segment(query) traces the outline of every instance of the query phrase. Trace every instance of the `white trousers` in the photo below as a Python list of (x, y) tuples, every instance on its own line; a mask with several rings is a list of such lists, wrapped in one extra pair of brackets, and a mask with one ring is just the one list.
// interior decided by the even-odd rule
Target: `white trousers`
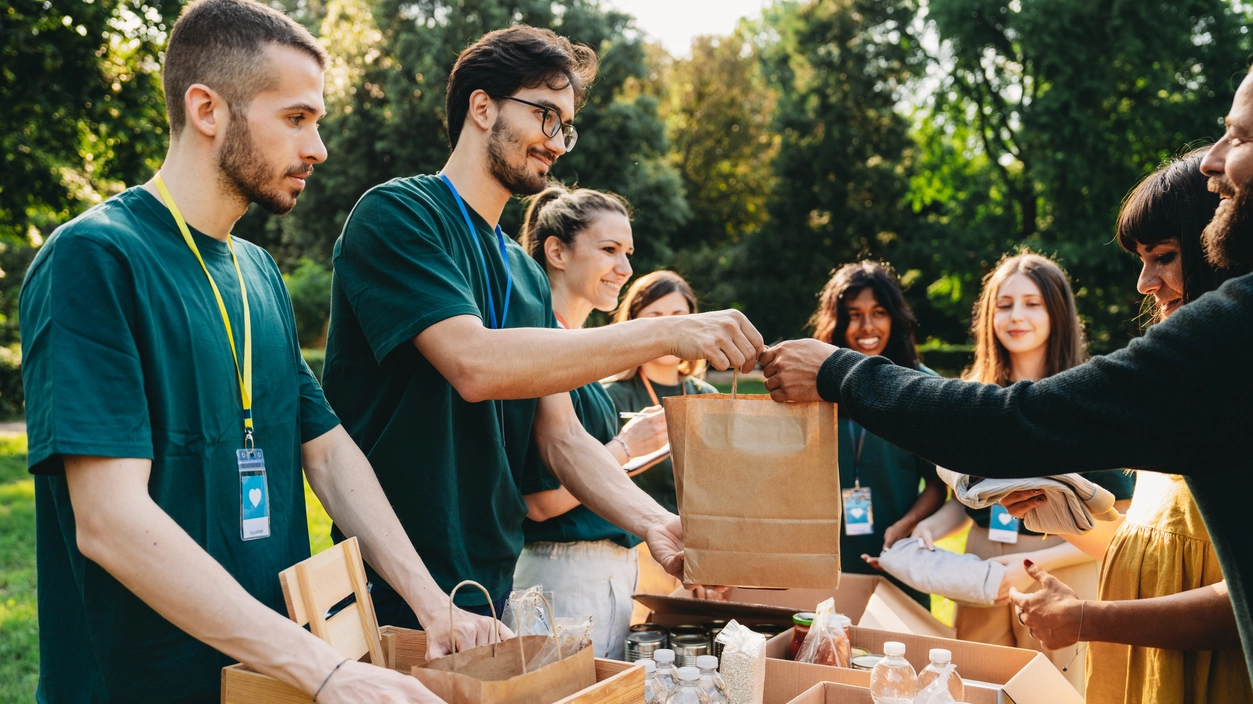
[(515, 568), (514, 588), (519, 590), (540, 584), (545, 592), (552, 592), (554, 617), (578, 618), (594, 614), (594, 651), (596, 657), (622, 660), (625, 656), (625, 638), (628, 632), (633, 602), (632, 598), (638, 579), (639, 570), (636, 552), (606, 540), (594, 542), (554, 543), (532, 543), (525, 546)]

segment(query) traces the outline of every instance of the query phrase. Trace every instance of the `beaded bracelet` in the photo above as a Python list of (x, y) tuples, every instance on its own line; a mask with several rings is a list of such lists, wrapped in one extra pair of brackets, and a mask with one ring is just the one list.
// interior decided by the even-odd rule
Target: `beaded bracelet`
[(632, 459), (633, 456), (626, 442), (619, 436), (616, 436), (612, 439), (619, 442), (623, 449), (626, 454), (628, 460)]

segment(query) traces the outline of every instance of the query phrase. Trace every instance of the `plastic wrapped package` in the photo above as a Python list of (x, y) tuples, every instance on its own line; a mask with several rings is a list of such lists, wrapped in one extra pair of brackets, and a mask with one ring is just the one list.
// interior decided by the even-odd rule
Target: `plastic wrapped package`
[(720, 671), (726, 686), (730, 704), (762, 704), (764, 695), (766, 655), (765, 650), (766, 641), (765, 637), (732, 620), (722, 629), (715, 641), (723, 645)]
[(835, 612), (833, 599), (828, 599), (818, 605), (813, 621), (797, 655), (796, 661), (834, 666), (847, 668), (851, 667), (851, 642), (845, 627), (848, 619)]
[(588, 615), (578, 618), (559, 617), (555, 618), (556, 632), (561, 653), (567, 657), (593, 644), (594, 615)]

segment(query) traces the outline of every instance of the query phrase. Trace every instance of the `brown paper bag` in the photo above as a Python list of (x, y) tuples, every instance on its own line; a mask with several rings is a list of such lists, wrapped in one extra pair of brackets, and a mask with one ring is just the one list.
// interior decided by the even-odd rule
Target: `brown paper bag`
[(741, 395), (707, 394), (669, 397), (663, 400), (671, 445), (679, 510), (684, 533), (684, 583), (769, 588), (837, 588), (839, 580), (839, 546), (842, 506), (838, 468), (836, 406), (826, 402), (776, 403), (767, 395)]
[[(547, 636), (525, 636), (499, 642), (499, 626), (497, 622), (497, 643), (478, 647), (413, 666), (412, 674), (437, 696), (450, 704), (550, 704), (597, 683), (593, 648), (585, 648), (563, 659), (559, 651), (557, 661), (536, 669), (534, 662), (551, 638)], [(450, 600), (461, 586), (468, 584), (484, 589), (475, 582), (463, 582), (452, 590)], [(549, 623), (554, 623), (549, 606)]]

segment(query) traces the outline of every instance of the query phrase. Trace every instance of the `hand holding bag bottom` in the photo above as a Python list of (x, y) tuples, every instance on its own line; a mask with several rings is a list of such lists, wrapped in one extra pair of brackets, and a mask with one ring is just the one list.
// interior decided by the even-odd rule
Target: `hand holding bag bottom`
[(663, 400), (671, 443), (679, 510), (684, 533), (684, 583), (749, 587), (834, 589), (839, 586), (841, 510), (837, 445), (836, 405), (824, 402), (776, 403), (767, 395), (736, 395), (733, 387), (732, 395), (712, 394), (671, 397)]
[[(537, 668), (532, 665), (552, 636), (521, 636), (520, 637), (451, 654), (413, 667), (412, 674), (437, 696), (450, 704), (550, 704), (597, 683), (593, 648), (586, 648), (568, 656), (546, 665)], [(454, 596), (464, 582), (453, 589), (449, 599)]]

